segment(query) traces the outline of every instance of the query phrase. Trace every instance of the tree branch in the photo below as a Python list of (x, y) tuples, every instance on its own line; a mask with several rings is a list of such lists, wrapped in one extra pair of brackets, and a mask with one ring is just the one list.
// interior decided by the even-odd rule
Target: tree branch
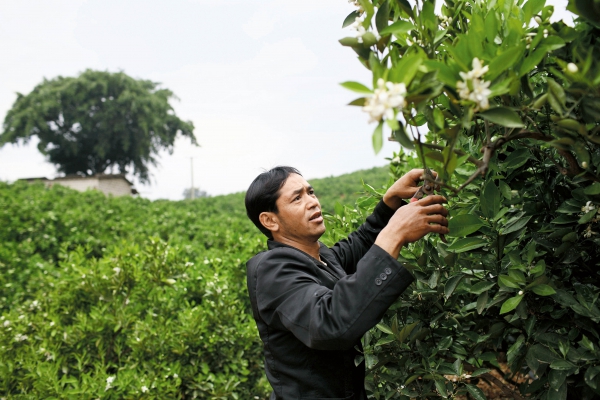
[(502, 382), (501, 380), (488, 373), (480, 375), (481, 378), (498, 387), (502, 390), (506, 397), (511, 398), (517, 400), (525, 400), (519, 393), (513, 390)]

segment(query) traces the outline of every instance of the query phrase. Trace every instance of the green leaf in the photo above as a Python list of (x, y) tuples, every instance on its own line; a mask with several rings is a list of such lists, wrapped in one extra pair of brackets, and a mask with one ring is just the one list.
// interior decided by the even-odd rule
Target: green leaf
[(598, 377), (600, 374), (600, 366), (592, 366), (587, 369), (584, 377), (586, 384), (594, 389), (600, 389), (600, 383)]
[(373, 92), (371, 89), (360, 83), (351, 81), (347, 81), (340, 84), (341, 86), (345, 88), (353, 91), (359, 93), (372, 94)]
[(365, 97), (360, 97), (362, 98), (358, 98), (349, 103), (348, 104), (348, 105), (353, 106), (358, 106), (362, 107), (365, 105), (366, 99)]
[(413, 150), (414, 146), (413, 141), (409, 138), (404, 126), (402, 122), (399, 122), (399, 129), (392, 132), (392, 134), (395, 140), (400, 143), (403, 147), (409, 150)]
[(379, 153), (383, 146), (383, 121), (381, 121), (377, 126), (374, 131), (372, 137), (372, 143), (375, 154)]
[(517, 307), (522, 300), (524, 296), (522, 295), (518, 295), (516, 296), (508, 299), (503, 303), (501, 307), (500, 314), (504, 314), (513, 310)]
[(385, 29), (388, 25), (390, 13), (388, 1), (386, 0), (380, 5), (375, 18), (375, 24), (381, 36), (381, 31)]
[(446, 398), (448, 398), (448, 394), (447, 389), (445, 385), (445, 380), (441, 379), (435, 379), (434, 382), (436, 388), (441, 397)]
[(448, 246), (447, 250), (457, 253), (461, 253), (467, 251), (476, 249), (484, 246), (488, 243), (486, 240), (476, 237), (469, 238), (465, 238), (457, 240), (449, 246)]
[(460, 275), (455, 275), (449, 278), (446, 282), (444, 289), (444, 293), (447, 299), (451, 296), (461, 279), (464, 278), (464, 274), (458, 274)]
[(479, 113), (480, 116), (489, 121), (499, 125), (512, 128), (525, 127), (521, 119), (518, 114), (513, 110), (509, 108), (505, 107), (496, 107)]
[(485, 79), (492, 81), (502, 73), (508, 69), (514, 66), (515, 63), (523, 57), (524, 46), (518, 46), (510, 48), (503, 53), (497, 56), (490, 62), (489, 67), (489, 71), (486, 75)]
[(470, 384), (466, 384), (467, 391), (471, 394), (475, 400), (487, 400), (486, 396), (485, 395), (482, 390), (478, 387)]
[(381, 322), (376, 325), (377, 329), (387, 334), (388, 334), (392, 335), (393, 333), (389, 326), (388, 326), (382, 322)]
[(396, 0), (396, 1), (398, 5), (409, 17), (414, 18), (414, 14), (411, 6), (408, 0)]
[(429, 71), (437, 71), (437, 78), (442, 82), (447, 85), (451, 87), (455, 87), (456, 83), (460, 78), (458, 72), (453, 70), (448, 64), (440, 61), (432, 60), (426, 60), (422, 63), (428, 68)]
[(415, 28), (413, 24), (407, 21), (399, 20), (379, 31), (379, 35), (383, 37), (391, 34), (398, 35), (406, 33)]
[(572, 369), (578, 367), (576, 365), (566, 360), (557, 360), (552, 362), (551, 361), (550, 368), (558, 370), (567, 370)]
[(489, 297), (487, 290), (486, 292), (481, 293), (478, 297), (476, 307), (478, 314), (482, 314), (487, 305)]
[(466, 236), (476, 231), (484, 225), (480, 218), (475, 215), (471, 214), (463, 214), (455, 217), (449, 220), (449, 225), (448, 225), (450, 232), (447, 236), (462, 237)]
[(533, 216), (529, 216), (525, 218), (521, 218), (507, 225), (501, 232), (502, 235), (506, 235), (513, 232), (517, 231), (526, 226), (529, 221), (532, 217)]
[(529, 73), (536, 68), (537, 65), (540, 64), (543, 59), (547, 54), (547, 50), (543, 48), (539, 48), (534, 51), (527, 57), (524, 60), (520, 67), (519, 72), (519, 77)]
[(540, 344), (536, 344), (531, 346), (528, 352), (530, 354), (537, 360), (544, 363), (548, 363), (548, 364), (561, 359), (553, 353), (544, 346)]
[(501, 165), (504, 170), (510, 169), (514, 169), (518, 168), (523, 165), (528, 161), (531, 156), (530, 152), (527, 148), (524, 148), (513, 151)]
[(492, 180), (489, 180), (484, 187), (482, 195), (480, 199), (481, 209), (484, 215), (488, 218), (493, 219), (500, 210), (500, 193), (498, 189)]
[(520, 287), (516, 281), (512, 278), (507, 275), (500, 275), (498, 276), (499, 282), (500, 284), (506, 287), (518, 289), (520, 289)]
[(534, 286), (531, 290), (536, 294), (542, 296), (548, 296), (556, 294), (556, 292), (553, 288), (548, 285), (544, 284)]
[(422, 63), (422, 56), (416, 53), (409, 55), (405, 55), (396, 65), (392, 67), (388, 75), (388, 80), (395, 83), (403, 83), (408, 86), (411, 83), (417, 72), (419, 67)]
[(359, 40), (355, 37), (346, 37), (341, 39), (340, 38), (339, 42), (341, 45), (349, 47), (354, 47), (361, 46), (363, 45), (357, 41)]
[(597, 213), (599, 209), (595, 209), (588, 212), (579, 218), (578, 223), (579, 224), (586, 224), (592, 220)]
[(400, 343), (404, 342), (406, 339), (411, 333), (418, 324), (419, 322), (417, 321), (405, 326), (396, 334), (395, 335), (397, 339)]
[(488, 373), (492, 371), (492, 369), (486, 368), (480, 368), (478, 369), (477, 369), (471, 373), (471, 376), (474, 377)]
[(355, 22), (356, 18), (360, 16), (359, 12), (356, 10), (352, 12), (351, 12), (344, 20), (342, 28), (344, 28), (350, 25)]
[(584, 193), (588, 195), (599, 195), (600, 193), (600, 183), (596, 182), (589, 186), (584, 189)]
[(497, 282), (491, 282), (481, 281), (483, 282), (479, 282), (471, 287), (469, 290), (470, 293), (475, 294), (481, 294), (481, 293), (490, 289), (495, 286), (496, 286)]

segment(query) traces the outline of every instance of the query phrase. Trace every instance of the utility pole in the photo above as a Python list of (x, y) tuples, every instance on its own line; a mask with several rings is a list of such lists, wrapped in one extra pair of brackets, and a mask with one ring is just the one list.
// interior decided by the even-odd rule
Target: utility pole
[(190, 198), (193, 200), (195, 197), (194, 185), (193, 168), (193, 157), (190, 157), (191, 165), (191, 189)]

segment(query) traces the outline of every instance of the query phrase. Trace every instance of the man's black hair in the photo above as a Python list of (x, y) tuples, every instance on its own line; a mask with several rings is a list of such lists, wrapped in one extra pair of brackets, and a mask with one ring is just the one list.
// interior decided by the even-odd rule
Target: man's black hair
[(301, 175), (297, 169), (287, 166), (277, 166), (268, 171), (264, 172), (257, 176), (248, 189), (245, 198), (245, 205), (247, 215), (260, 231), (272, 240), (272, 233), (260, 222), (259, 217), (262, 212), (278, 212), (276, 202), (280, 195), (279, 191), (283, 187), (291, 173)]

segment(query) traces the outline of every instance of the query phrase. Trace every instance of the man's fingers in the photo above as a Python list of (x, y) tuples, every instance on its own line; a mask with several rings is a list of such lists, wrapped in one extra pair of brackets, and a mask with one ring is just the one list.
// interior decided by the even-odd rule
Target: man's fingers
[(429, 225), (430, 232), (432, 233), (436, 233), (444, 235), (449, 233), (449, 231), (448, 227), (440, 224), (431, 224), (433, 225)]
[(434, 205), (424, 206), (422, 207), (422, 211), (427, 214), (440, 214), (444, 216), (447, 216), (449, 212), (448, 211), (447, 209), (440, 204), (432, 204)]
[(440, 214), (433, 214), (428, 217), (427, 221), (431, 224), (437, 224), (445, 226), (448, 226), (448, 221), (446, 217)]

